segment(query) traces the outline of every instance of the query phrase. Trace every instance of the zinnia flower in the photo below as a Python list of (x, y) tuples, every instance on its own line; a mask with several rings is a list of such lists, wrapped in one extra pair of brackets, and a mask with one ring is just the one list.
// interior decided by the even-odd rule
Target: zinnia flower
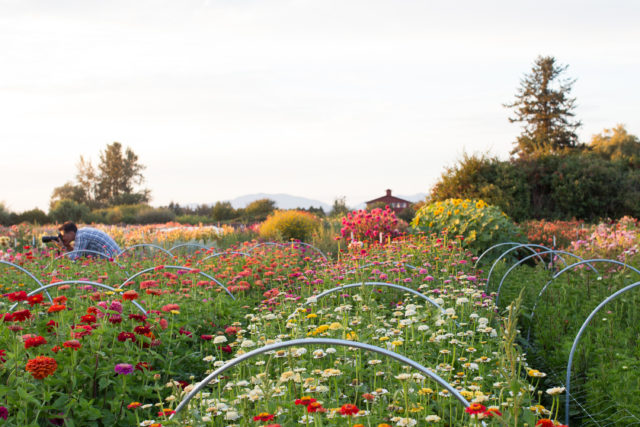
[(350, 404), (344, 404), (340, 409), (340, 414), (350, 416), (357, 414), (359, 410), (356, 405)]
[(253, 420), (256, 421), (269, 421), (273, 420), (275, 416), (273, 414), (265, 413), (261, 413), (258, 415), (253, 417)]
[(66, 307), (65, 305), (53, 304), (55, 305), (51, 305), (48, 309), (48, 313), (60, 312), (66, 309)]
[(466, 412), (471, 415), (474, 415), (482, 413), (486, 411), (486, 407), (485, 406), (478, 403), (472, 403), (469, 407), (465, 408), (465, 412)]
[(114, 371), (118, 374), (123, 375), (127, 375), (132, 373), (134, 370), (134, 366), (130, 364), (125, 363), (115, 364)]
[(57, 368), (57, 364), (56, 360), (50, 357), (44, 356), (37, 356), (37, 358), (31, 359), (27, 362), (25, 370), (30, 373), (36, 379), (43, 379), (51, 375), (55, 372)]
[(34, 337), (30, 337), (25, 340), (24, 345), (25, 349), (27, 349), (31, 347), (36, 347), (40, 345), (46, 344), (47, 342), (45, 338), (41, 336), (36, 336)]
[(123, 299), (126, 300), (132, 301), (138, 298), (138, 293), (134, 290), (127, 290), (129, 291), (125, 291), (122, 295)]
[(304, 396), (304, 397), (295, 400), (295, 405), (302, 405), (307, 406), (311, 404), (312, 403), (316, 402), (316, 399), (313, 398), (308, 396)]
[(2, 406), (0, 406), (0, 418), (4, 419), (5, 421), (8, 417), (8, 410), (6, 407)]
[(64, 342), (63, 345), (63, 347), (67, 348), (71, 348), (75, 350), (78, 350), (81, 346), (80, 342), (78, 340), (72, 339), (74, 340), (69, 340)]
[[(11, 315), (11, 319), (9, 319), (9, 321), (20, 322), (24, 321), (30, 318), (31, 318), (31, 312), (27, 309), (23, 310), (20, 310), (15, 312)], [(7, 320), (6, 316), (5, 318), (5, 322)]]

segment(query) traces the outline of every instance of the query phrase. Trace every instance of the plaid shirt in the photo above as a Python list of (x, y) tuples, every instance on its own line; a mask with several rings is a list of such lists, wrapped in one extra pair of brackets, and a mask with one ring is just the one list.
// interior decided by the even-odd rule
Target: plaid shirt
[[(70, 255), (69, 258), (74, 260), (83, 255), (81, 250), (89, 250), (99, 252), (114, 257), (118, 255), (121, 251), (118, 245), (110, 236), (103, 232), (94, 228), (88, 227), (77, 230), (76, 234), (73, 252), (77, 252), (79, 253)], [(87, 253), (87, 255), (91, 255), (91, 253)]]

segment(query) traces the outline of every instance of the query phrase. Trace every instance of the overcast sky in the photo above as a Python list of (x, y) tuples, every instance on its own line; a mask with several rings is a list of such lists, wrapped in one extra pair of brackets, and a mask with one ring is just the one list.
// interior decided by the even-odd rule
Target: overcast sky
[(505, 159), (521, 129), (508, 121), (510, 112), (501, 105), (512, 101), (520, 81), (538, 55), (550, 55), (569, 67), (565, 76), (577, 79), (573, 90), (578, 106), (575, 113), (584, 125), (578, 132), (582, 140), (622, 122), (631, 134), (640, 135), (640, 1), (465, 1), (443, 2), (400, 0), (134, 0), (0, 0), (0, 126), (1, 158), (0, 200), (15, 212), (37, 207), (46, 210), (53, 188), (73, 179), (80, 154), (97, 162), (100, 151), (114, 140), (132, 148), (145, 166), (146, 186), (152, 190), (152, 204), (216, 202), (251, 193), (287, 193), (331, 202), (336, 196), (345, 196), (351, 205), (383, 195), (386, 187), (398, 194), (427, 193), (442, 172), (465, 153), (487, 152)]

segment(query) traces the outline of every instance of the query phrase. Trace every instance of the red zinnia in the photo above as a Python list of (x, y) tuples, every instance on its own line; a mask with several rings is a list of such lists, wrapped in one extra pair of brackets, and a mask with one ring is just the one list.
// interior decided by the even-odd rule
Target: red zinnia
[(360, 411), (359, 410), (356, 405), (350, 404), (345, 404), (340, 408), (340, 412), (342, 415), (346, 415), (351, 416), (356, 414)]
[(487, 417), (492, 417), (496, 415), (498, 416), (502, 416), (502, 413), (496, 408), (489, 408), (484, 412), (483, 416), (484, 415)]
[(308, 396), (304, 396), (304, 397), (295, 400), (295, 405), (302, 405), (307, 406), (311, 404), (312, 403), (316, 402), (316, 399), (313, 398)]
[(486, 407), (485, 406), (478, 403), (471, 403), (469, 407), (465, 408), (465, 412), (466, 412), (471, 415), (474, 415), (482, 413), (486, 411)]
[[(20, 322), (24, 321), (30, 318), (31, 318), (31, 312), (27, 309), (23, 310), (20, 310), (13, 313), (10, 320), (8, 321)], [(5, 320), (7, 320), (6, 318), (5, 316)]]
[(253, 420), (256, 421), (270, 421), (274, 419), (275, 417), (275, 415), (267, 413), (261, 413), (258, 415), (253, 417)]
[(81, 316), (81, 323), (85, 323), (89, 324), (94, 323), (96, 322), (96, 318), (95, 316), (91, 314), (89, 314)]
[(40, 345), (46, 344), (47, 342), (45, 338), (41, 336), (36, 336), (34, 337), (30, 337), (25, 340), (24, 345), (25, 349), (27, 349), (31, 347), (36, 347)]
[(136, 341), (135, 334), (130, 332), (121, 332), (117, 337), (118, 341), (123, 342), (124, 342), (127, 340), (131, 340), (131, 342), (135, 342)]
[(538, 426), (545, 427), (555, 427), (555, 423), (551, 420), (549, 419), (540, 419), (536, 424), (535, 426), (538, 427)]
[(134, 333), (141, 335), (143, 335), (147, 334), (151, 331), (149, 327), (147, 326), (136, 326), (134, 329)]
[(55, 304), (63, 305), (67, 301), (67, 297), (63, 295), (53, 298), (54, 305)]
[(134, 290), (128, 290), (123, 293), (122, 296), (124, 300), (128, 300), (132, 301), (138, 298), (138, 293)]
[(309, 413), (322, 412), (326, 412), (326, 410), (320, 403), (316, 401), (317, 402), (313, 402), (308, 405), (307, 406), (307, 412)]
[(23, 301), (27, 300), (27, 293), (24, 291), (16, 291), (18, 292), (9, 293), (7, 296), (10, 301), (15, 302)]
[(37, 294), (35, 295), (29, 296), (27, 300), (29, 305), (32, 306), (33, 306), (42, 302), (43, 301), (43, 297), (42, 294)]
[(80, 342), (78, 340), (72, 339), (74, 340), (69, 340), (64, 342), (63, 345), (66, 348), (71, 348), (75, 350), (78, 350), (81, 346)]

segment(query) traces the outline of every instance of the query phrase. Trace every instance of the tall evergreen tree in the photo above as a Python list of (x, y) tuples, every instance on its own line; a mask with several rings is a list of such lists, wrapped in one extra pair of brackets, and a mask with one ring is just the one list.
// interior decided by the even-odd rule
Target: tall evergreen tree
[(550, 56), (539, 56), (536, 60), (530, 74), (525, 75), (517, 92), (513, 103), (503, 106), (514, 109), (515, 117), (510, 117), (509, 122), (523, 123), (523, 132), (515, 142), (516, 146), (512, 153), (521, 155), (547, 153), (557, 153), (570, 148), (578, 147), (578, 138), (575, 132), (580, 125), (581, 121), (574, 121), (575, 98), (569, 97), (574, 80), (561, 77), (568, 67), (557, 64), (555, 58)]

